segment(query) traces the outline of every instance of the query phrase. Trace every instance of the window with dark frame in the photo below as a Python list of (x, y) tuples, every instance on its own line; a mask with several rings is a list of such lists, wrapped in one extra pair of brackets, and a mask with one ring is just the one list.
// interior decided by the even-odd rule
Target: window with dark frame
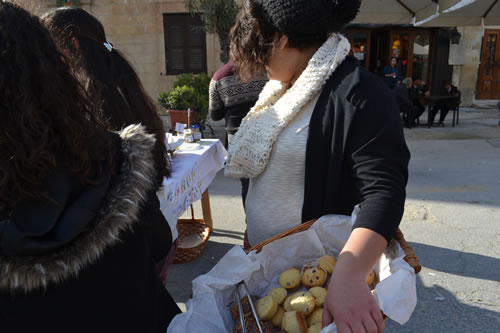
[(202, 29), (202, 24), (199, 17), (194, 17), (189, 14), (163, 14), (166, 62), (166, 71), (167, 75), (175, 75), (187, 73), (196, 73), (207, 72), (206, 45), (205, 33)]

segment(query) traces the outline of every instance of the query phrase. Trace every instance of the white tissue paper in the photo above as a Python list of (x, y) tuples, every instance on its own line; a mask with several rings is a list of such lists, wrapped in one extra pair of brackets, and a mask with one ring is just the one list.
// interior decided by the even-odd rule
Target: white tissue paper
[[(350, 235), (355, 217), (355, 211), (352, 218), (348, 216), (332, 215), (323, 216), (306, 231), (294, 234), (266, 245), (260, 253), (251, 252), (247, 256), (240, 246), (233, 247), (217, 264), (210, 272), (193, 280), (193, 298), (186, 303), (187, 311), (176, 316), (168, 328), (167, 333), (197, 332), (210, 333), (233, 332), (234, 323), (231, 317), (229, 307), (235, 300), (235, 286), (241, 281), (245, 281), (252, 296), (264, 296), (271, 288), (279, 286), (278, 281), (280, 273), (289, 268), (295, 266), (300, 268), (307, 262), (318, 258), (325, 254), (337, 256)], [(380, 280), (374, 291), (378, 304), (383, 312), (390, 318), (400, 324), (407, 323), (417, 303), (415, 271), (404, 260), (404, 253), (397, 242), (393, 241), (373, 268)], [(322, 329), (321, 333), (337, 333), (334, 323)]]

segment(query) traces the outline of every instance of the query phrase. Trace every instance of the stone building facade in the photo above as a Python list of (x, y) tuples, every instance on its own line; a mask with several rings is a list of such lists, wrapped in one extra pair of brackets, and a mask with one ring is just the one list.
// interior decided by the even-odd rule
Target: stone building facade
[[(166, 57), (163, 15), (170, 13), (187, 13), (183, 0), (79, 0), (82, 7), (97, 17), (103, 24), (107, 33), (109, 41), (118, 49), (124, 53), (135, 67), (148, 93), (155, 99), (161, 92), (170, 88), (176, 76), (166, 73)], [(500, 26), (494, 27), (458, 27), (458, 31), (462, 34), (463, 46), (463, 64), (453, 66), (453, 81), (462, 92), (463, 105), (496, 105), (494, 101), (477, 100), (478, 75), (481, 56), (481, 45), (485, 29), (500, 29)], [(206, 72), (210, 77), (222, 64), (219, 59), (220, 48), (216, 35), (206, 35)], [(55, 7), (57, 0), (16, 0), (20, 2), (29, 3), (29, 7), (33, 8), (33, 2), (37, 5), (35, 9), (40, 13)]]
[[(479, 74), (479, 68), (480, 64), (483, 39), (486, 29), (499, 30), (500, 26), (468, 26), (466, 27), (458, 27), (457, 29), (462, 36), (464, 45), (464, 58), (463, 65), (455, 65), (453, 71), (453, 81), (462, 93), (463, 104), (466, 105), (482, 106), (486, 107), (495, 106), (498, 100), (483, 100), (477, 99), (477, 94)], [(500, 52), (499, 48), (496, 52)]]
[[(109, 42), (126, 56), (135, 67), (143, 83), (146, 90), (155, 100), (161, 91), (165, 91), (171, 87), (175, 79), (175, 75), (167, 75), (166, 70), (165, 41), (163, 19), (163, 15), (167, 13), (188, 13), (182, 0), (80, 0), (81, 7), (97, 17), (104, 26)], [(222, 64), (219, 59), (220, 49), (216, 35), (208, 34), (206, 38), (206, 63), (207, 73), (210, 77)], [(40, 2), (40, 5), (35, 7), (38, 13), (42, 13), (55, 7), (56, 0), (35, 0)], [(28, 6), (33, 7), (32, 0), (24, 0), (32, 4)]]

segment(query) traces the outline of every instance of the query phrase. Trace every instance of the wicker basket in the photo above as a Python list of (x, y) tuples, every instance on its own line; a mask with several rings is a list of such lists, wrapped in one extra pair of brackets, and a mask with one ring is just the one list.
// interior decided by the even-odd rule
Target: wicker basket
[(174, 259), (173, 264), (181, 264), (189, 262), (197, 258), (205, 246), (211, 234), (212, 230), (202, 219), (195, 219), (192, 204), (191, 207), (192, 219), (179, 219), (177, 224), (177, 228), (179, 235), (178, 239), (181, 240), (187, 237), (192, 236), (197, 236), (201, 239), (201, 243), (193, 247), (186, 248), (182, 247), (181, 241), (179, 241), (179, 245), (176, 250)]
[[(415, 273), (419, 273), (422, 267), (416, 254), (410, 245), (406, 241), (403, 234), (399, 228), (398, 228), (396, 232), (395, 239), (401, 246), (405, 254), (404, 260), (415, 270)], [(309, 229), (316, 220), (311, 220), (313, 221), (306, 222), (288, 230), (269, 238), (248, 249), (244, 250), (248, 253), (254, 250), (260, 252), (264, 246), (274, 241), (296, 233), (304, 231)]]

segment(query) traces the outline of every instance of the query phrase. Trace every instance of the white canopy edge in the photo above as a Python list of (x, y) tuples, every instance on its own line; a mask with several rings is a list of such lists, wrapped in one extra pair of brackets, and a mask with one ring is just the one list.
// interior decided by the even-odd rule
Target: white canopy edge
[(432, 8), (429, 8), (433, 6), (430, 6), (423, 10), (416, 13), (415, 21), (414, 25), (416, 26), (420, 26), (425, 24), (430, 21), (434, 20), (440, 16), (439, 8), (438, 4), (434, 11)]
[[(456, 2), (453, 6), (449, 7), (445, 10), (440, 10), (437, 15), (432, 15), (422, 20), (417, 20), (415, 24), (416, 26), (427, 27), (441, 27), (464, 26), (479, 26), (483, 25), (490, 26), (500, 25), (500, 1), (495, 2), (494, 0), (489, 1), (483, 0), (464, 0), (458, 1), (454, 0), (440, 0), (440, 2), (448, 1), (447, 5), (450, 5), (452, 1)], [(488, 15), (484, 18), (482, 17), (487, 11), (489, 9)], [(491, 5), (495, 5), (492, 8)]]
[(445, 27), (466, 26), (481, 26), (483, 23), (483, 17), (472, 17), (450, 16), (441, 16), (434, 19), (429, 20), (426, 22), (420, 24), (421, 27)]
[(469, 5), (477, 1), (478, 0), (441, 0), (439, 1), (440, 5), (441, 10), (442, 8), (442, 13), (449, 13)]

